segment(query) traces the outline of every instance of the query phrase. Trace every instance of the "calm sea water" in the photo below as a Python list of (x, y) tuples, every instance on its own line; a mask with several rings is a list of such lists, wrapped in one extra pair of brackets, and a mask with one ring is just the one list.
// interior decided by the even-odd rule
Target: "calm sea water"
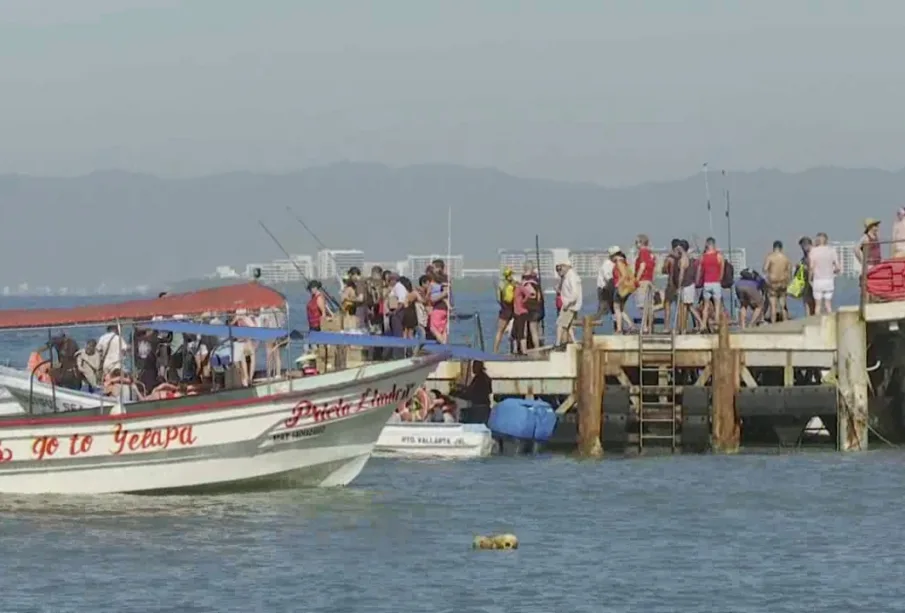
[[(564, 458), (492, 458), (481, 462), (440, 463), (373, 460), (353, 487), (332, 491), (291, 491), (259, 495), (170, 498), (122, 497), (71, 499), (0, 497), (0, 544), (4, 552), (0, 580), (3, 611), (60, 613), (92, 611), (188, 612), (501, 612), (726, 612), (903, 611), (901, 580), (905, 554), (897, 539), (905, 484), (897, 477), (905, 467), (905, 456), (894, 452), (872, 452), (864, 455), (710, 456), (579, 462)], [(517, 551), (471, 551), (472, 536), (497, 531), (514, 532), (522, 543)]]
[[(352, 487), (341, 490), (295, 490), (267, 494), (202, 497), (0, 497), (0, 610), (18, 613), (106, 611), (165, 612), (488, 612), (728, 612), (903, 611), (901, 581), (905, 552), (897, 540), (905, 483), (896, 477), (905, 469), (905, 455), (896, 450), (846, 456), (834, 453), (728, 457), (697, 456), (580, 462), (561, 456), (503, 458), (461, 463), (372, 460)], [(515, 532), (522, 544), (518, 551), (472, 551), (472, 537), (497, 532)], [(14, 344), (2, 344), (8, 356), (42, 337), (18, 335)], [(494, 306), (475, 303), (493, 322)]]

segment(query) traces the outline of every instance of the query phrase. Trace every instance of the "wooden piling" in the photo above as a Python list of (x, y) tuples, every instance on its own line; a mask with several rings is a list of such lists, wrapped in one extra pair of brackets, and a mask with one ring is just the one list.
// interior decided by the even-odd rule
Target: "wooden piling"
[(583, 322), (582, 345), (580, 352), (580, 356), (578, 389), (579, 393), (578, 408), (579, 413), (578, 426), (578, 449), (580, 457), (588, 457), (592, 458), (601, 457), (603, 452), (600, 441), (601, 423), (602, 392), (603, 382), (601, 378), (600, 353), (594, 350), (592, 320), (591, 316), (586, 316)]
[(736, 397), (739, 379), (739, 352), (731, 348), (727, 316), (724, 311), (720, 317), (718, 340), (718, 347), (712, 353), (711, 367), (712, 373), (712, 446), (714, 451), (721, 453), (736, 453), (740, 445), (740, 424), (736, 409)]
[(866, 366), (866, 324), (861, 318), (858, 309), (840, 309), (836, 314), (837, 364), (837, 388), (838, 392), (837, 413), (838, 435), (837, 446), (840, 451), (866, 451), (868, 447), (868, 376)]

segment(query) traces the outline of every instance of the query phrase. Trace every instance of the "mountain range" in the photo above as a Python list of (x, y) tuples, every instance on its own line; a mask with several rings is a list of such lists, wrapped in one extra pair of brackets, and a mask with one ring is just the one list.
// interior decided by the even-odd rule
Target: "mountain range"
[[(315, 253), (321, 245), (285, 210), (290, 206), (330, 248), (361, 248), (369, 261), (394, 261), (412, 253), (447, 252), (447, 210), (452, 207), (452, 252), (466, 254), (466, 267), (494, 266), (497, 248), (533, 248), (536, 233), (544, 247), (598, 248), (615, 243), (627, 246), (638, 232), (645, 232), (657, 246), (676, 236), (703, 238), (711, 233), (702, 172), (679, 181), (649, 183), (626, 188), (516, 177), (496, 170), (442, 165), (421, 165), (398, 168), (368, 163), (340, 163), (281, 175), (233, 173), (186, 179), (169, 179), (123, 171), (103, 171), (67, 178), (0, 174), (0, 284), (90, 285), (100, 283), (157, 283), (204, 275), (223, 263), (244, 268), (244, 263), (284, 257), (257, 223), (262, 219), (291, 253)], [(723, 246), (728, 242), (725, 190), (730, 192), (732, 245), (745, 247), (758, 258), (778, 238), (793, 246), (800, 235), (826, 231), (833, 240), (857, 240), (862, 217), (874, 216), (888, 223), (905, 199), (905, 173), (870, 169), (818, 168), (795, 174), (766, 169), (748, 172), (709, 173), (714, 235)]]

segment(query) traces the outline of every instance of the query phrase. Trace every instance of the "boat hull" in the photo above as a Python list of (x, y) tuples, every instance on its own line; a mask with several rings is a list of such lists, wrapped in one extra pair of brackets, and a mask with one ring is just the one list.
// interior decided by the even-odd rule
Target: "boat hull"
[(23, 494), (191, 493), (307, 486), (342, 486), (351, 483), (363, 469), (388, 418), (400, 402), (405, 402), (426, 379), (441, 355), (365, 366), (359, 369), (173, 400), (126, 404), (124, 415), (97, 414), (97, 410), (74, 411), (61, 415), (0, 418), (0, 492)]
[(482, 424), (430, 423), (391, 423), (386, 425), (381, 433), (374, 450), (375, 455), (417, 458), (464, 459), (490, 456), (495, 445), (490, 430)]

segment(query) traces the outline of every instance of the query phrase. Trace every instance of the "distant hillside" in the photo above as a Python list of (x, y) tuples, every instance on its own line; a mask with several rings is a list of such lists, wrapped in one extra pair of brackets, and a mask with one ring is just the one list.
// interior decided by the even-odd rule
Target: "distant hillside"
[[(645, 232), (659, 245), (676, 235), (709, 234), (702, 176), (617, 190), (590, 184), (518, 178), (494, 170), (444, 166), (414, 166), (396, 169), (381, 165), (344, 163), (282, 175), (235, 173), (189, 179), (164, 180), (152, 176), (112, 171), (71, 178), (47, 178), (12, 175), (0, 176), (0, 263), (0, 285), (33, 284), (90, 286), (99, 282), (156, 285), (181, 278), (202, 276), (221, 264), (239, 265), (283, 256), (256, 224), (262, 218), (290, 252), (314, 253), (319, 245), (284, 209), (291, 205), (324, 242), (333, 248), (363, 248), (369, 261), (395, 261), (410, 253), (446, 252), (447, 207), (453, 207), (452, 251), (465, 253), (469, 262), (491, 262), (498, 247), (532, 247), (537, 232), (545, 246), (598, 247), (616, 243), (627, 245), (637, 232)], [(776, 237), (792, 243), (802, 234), (824, 230), (837, 240), (858, 238), (860, 219), (869, 214), (889, 221), (896, 207), (905, 201), (905, 172), (822, 168), (796, 174), (767, 170), (731, 174), (733, 242), (760, 254)], [(712, 172), (711, 185), (715, 234), (725, 244), (723, 182)]]

